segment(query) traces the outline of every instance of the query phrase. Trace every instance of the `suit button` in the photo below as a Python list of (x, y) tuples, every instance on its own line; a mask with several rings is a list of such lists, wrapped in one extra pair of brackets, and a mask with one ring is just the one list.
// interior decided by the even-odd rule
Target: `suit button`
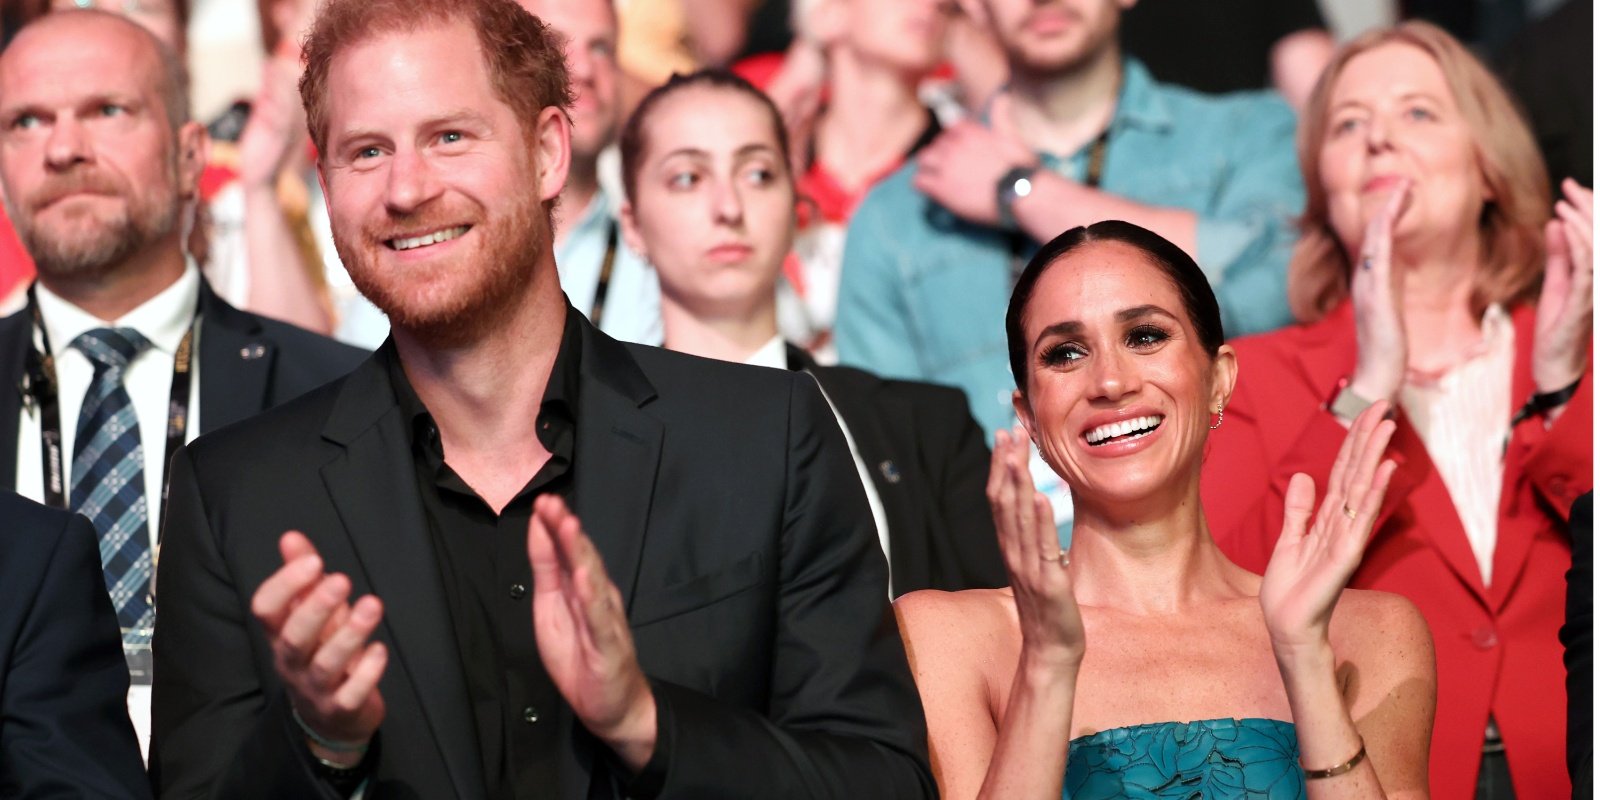
[(509, 589), (509, 594), (512, 599), (521, 599), (526, 596), (528, 589), (523, 583), (513, 583)]
[(523, 711), (523, 719), (526, 724), (534, 724), (538, 722), (540, 718), (538, 710), (532, 706), (528, 706)]
[(1485, 625), (1474, 630), (1471, 635), (1471, 639), (1474, 645), (1480, 649), (1485, 650), (1490, 650), (1498, 646), (1499, 642), (1497, 634), (1493, 627), (1489, 625)]
[(1563, 499), (1567, 497), (1568, 487), (1568, 482), (1564, 476), (1558, 476), (1551, 479), (1551, 489), (1554, 494)]

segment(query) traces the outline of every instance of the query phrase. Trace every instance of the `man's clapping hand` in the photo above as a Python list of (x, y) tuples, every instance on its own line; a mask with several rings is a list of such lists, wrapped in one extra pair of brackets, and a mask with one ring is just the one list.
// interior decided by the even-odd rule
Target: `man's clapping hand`
[[(294, 711), (308, 730), (307, 745), (317, 757), (342, 766), (355, 767), (384, 717), (385, 705), (377, 686), (387, 664), (387, 649), (382, 643), (369, 641), (383, 615), (382, 603), (371, 594), (349, 604), (351, 582), (345, 574), (325, 574), (323, 561), (309, 540), (298, 532), (287, 532), (279, 541), (284, 564), (258, 588), (252, 599), (252, 612), (264, 627), (274, 655), (274, 666), (287, 691)], [(332, 749), (316, 741), (317, 737), (340, 746)]]
[(620, 593), (609, 578), (597, 550), (583, 531), (579, 520), (558, 496), (546, 495), (537, 498), (529, 528), (528, 549), (534, 580), (533, 615), (535, 636), (543, 665), (556, 687), (584, 727), (611, 748), (628, 768), (638, 773), (648, 762), (657, 742), (656, 700), (638, 662)]

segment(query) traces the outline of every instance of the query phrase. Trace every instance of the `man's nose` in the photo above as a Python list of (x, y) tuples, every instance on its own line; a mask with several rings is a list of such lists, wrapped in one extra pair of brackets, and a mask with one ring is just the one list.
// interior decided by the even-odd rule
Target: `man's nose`
[(75, 115), (68, 113), (59, 115), (53, 122), (46, 142), (45, 153), (46, 165), (53, 169), (60, 170), (67, 169), (77, 164), (91, 160), (92, 150), (89, 134)]

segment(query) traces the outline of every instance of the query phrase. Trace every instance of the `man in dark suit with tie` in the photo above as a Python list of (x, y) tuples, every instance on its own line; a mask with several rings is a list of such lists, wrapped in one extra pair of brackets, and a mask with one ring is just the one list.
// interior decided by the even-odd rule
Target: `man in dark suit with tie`
[(114, 612), (103, 585), (95, 533), (85, 518), (34, 503), (11, 492), (0, 490), (0, 661), (0, 797), (42, 797), (149, 798), (150, 791), (125, 703), (129, 684)]
[(616, 341), (595, 330), (561, 295), (551, 247), (551, 212), (570, 159), (567, 80), (559, 38), (510, 0), (334, 0), (324, 5), (306, 44), (305, 101), (340, 255), (360, 290), (391, 317), (393, 338), (348, 377), (179, 451), (159, 576), (152, 775), (161, 796), (510, 798), (933, 797), (921, 708), (885, 597), (885, 566), (844, 439), (810, 376), (717, 363)]
[(149, 597), (165, 469), (176, 448), (195, 435), (231, 424), (342, 375), (360, 361), (361, 351), (232, 308), (215, 296), (183, 250), (184, 224), (207, 153), (206, 129), (188, 118), (187, 81), (179, 59), (143, 28), (121, 16), (93, 10), (47, 14), (21, 31), (0, 57), (0, 172), (11, 220), (39, 270), (25, 310), (0, 321), (0, 487), (84, 514), (100, 534), (106, 581), (117, 613), (134, 680), (133, 705), (136, 727), (147, 730), (149, 644), (154, 615)]

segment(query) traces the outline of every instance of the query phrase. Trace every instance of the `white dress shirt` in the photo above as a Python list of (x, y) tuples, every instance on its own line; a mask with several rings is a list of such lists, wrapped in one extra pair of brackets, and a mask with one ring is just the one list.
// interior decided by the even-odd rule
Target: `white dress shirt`
[[(77, 424), (82, 403), (94, 374), (93, 363), (82, 352), (68, 345), (81, 334), (100, 327), (126, 327), (139, 331), (152, 345), (135, 357), (124, 372), (124, 385), (134, 406), (143, 451), (149, 535), (153, 554), (158, 541), (169, 399), (176, 350), (195, 314), (200, 288), (199, 270), (191, 263), (175, 283), (117, 320), (104, 322), (38, 284), (36, 290), (39, 309), (54, 356), (62, 433), (64, 492), (70, 502), (71, 474)], [(18, 493), (41, 502), (45, 501), (41, 455), (41, 420), (37, 404), (24, 404), (19, 420), (16, 472)], [(143, 751), (148, 752), (150, 686), (136, 684), (130, 688), (129, 711)], [(185, 442), (192, 441), (200, 430), (199, 411), (200, 365), (197, 355), (192, 359)], [(191, 351), (198, 355), (200, 334), (198, 323)], [(43, 346), (35, 330), (35, 347)]]
[(1481, 322), (1482, 339), (1459, 364), (1434, 380), (1409, 376), (1400, 393), (1400, 403), (1418, 433), (1447, 488), (1462, 523), (1485, 586), (1490, 585), (1496, 543), (1503, 472), (1504, 433), (1511, 414), (1511, 376), (1514, 360), (1515, 328), (1506, 312), (1498, 304), (1488, 307)]
[[(818, 382), (819, 386), (845, 438), (859, 477), (867, 498), (882, 550), (887, 561), (890, 551), (889, 526), (881, 499), (871, 478), (871, 474), (859, 451), (858, 447), (848, 426), (835, 405)], [(745, 360), (744, 364), (787, 370), (788, 364), (785, 340), (780, 335), (773, 338)]]

